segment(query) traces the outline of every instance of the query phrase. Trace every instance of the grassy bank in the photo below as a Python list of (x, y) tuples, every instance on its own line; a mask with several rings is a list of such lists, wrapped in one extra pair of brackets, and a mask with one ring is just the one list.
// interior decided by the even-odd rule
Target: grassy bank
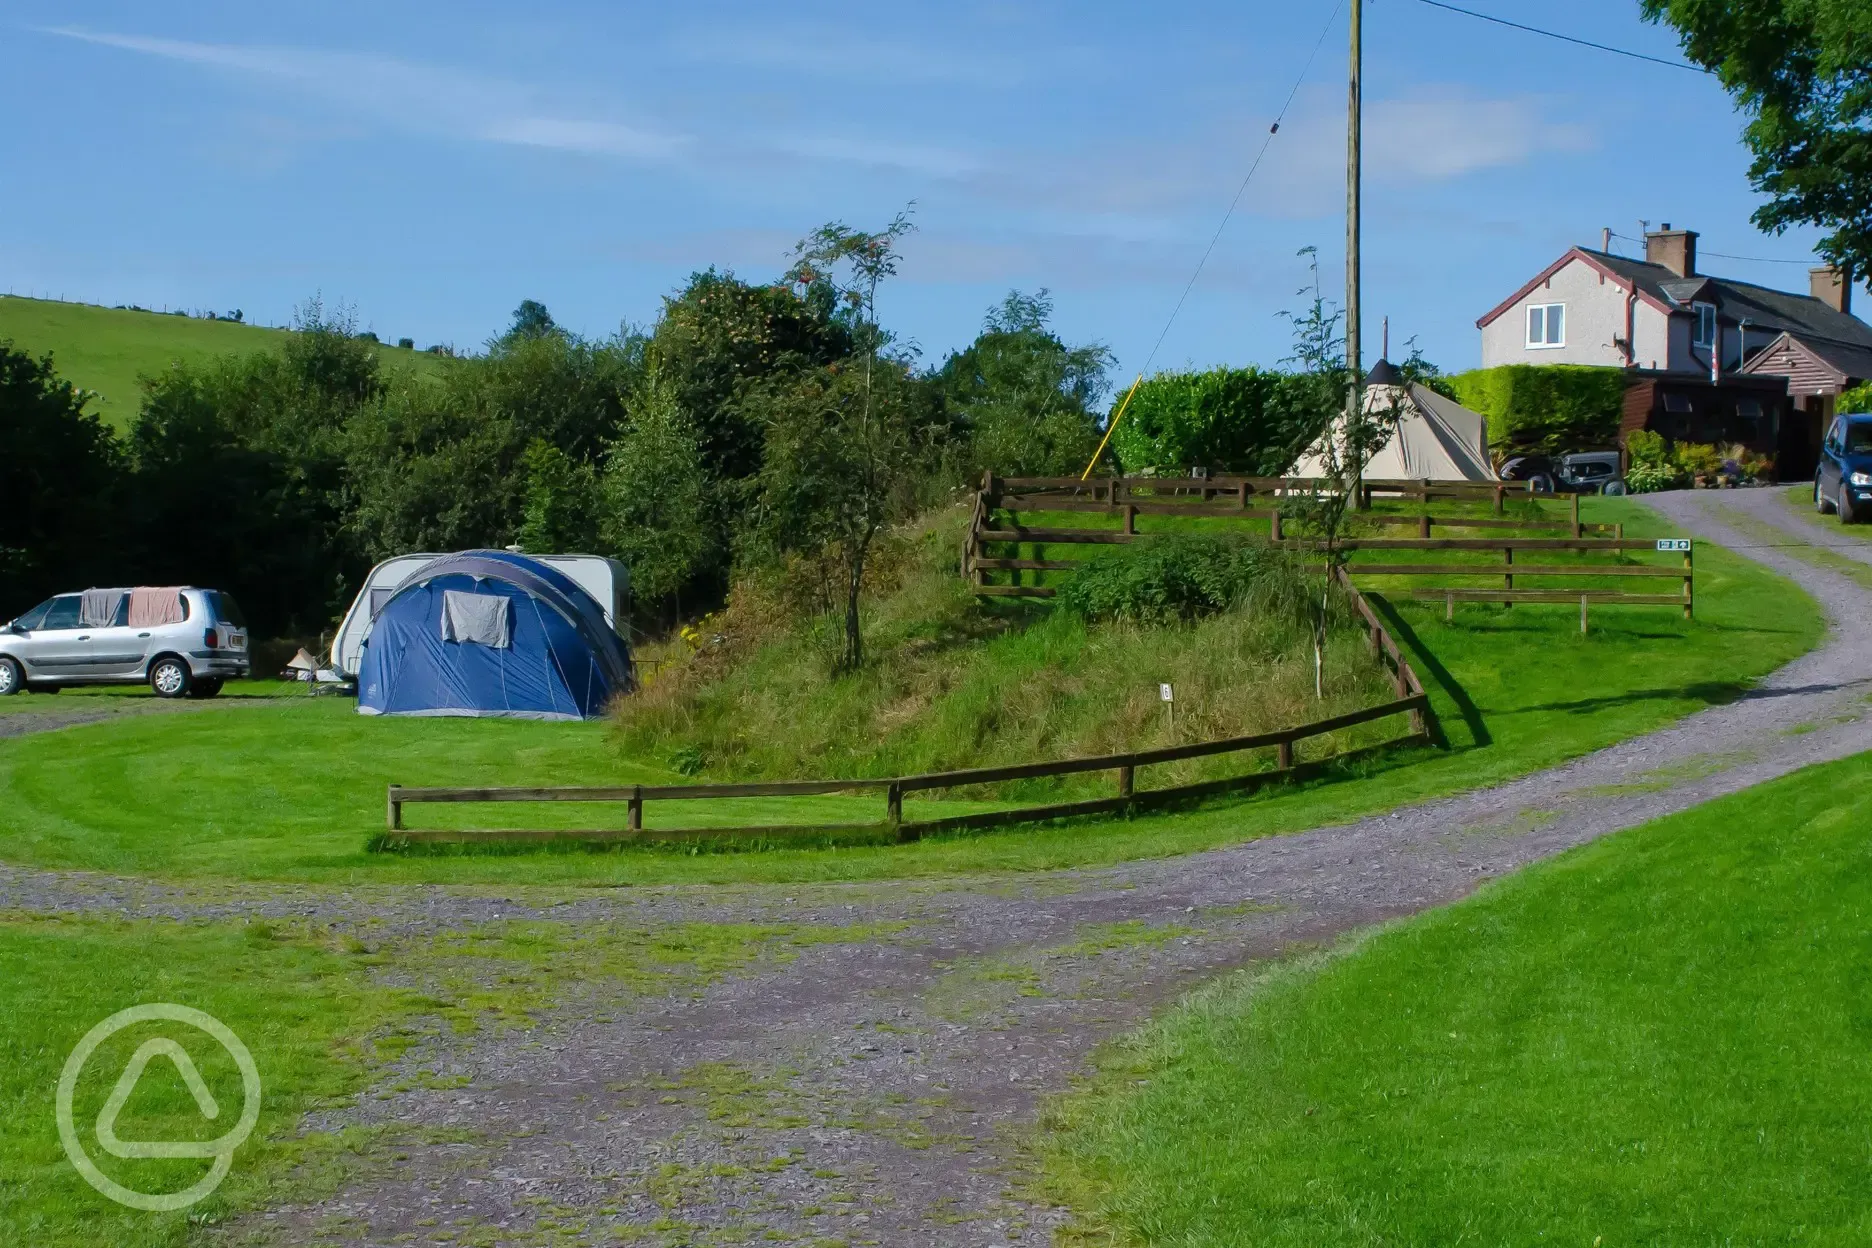
[[(340, 883), (423, 880), (491, 884), (907, 878), (1091, 864), (1186, 852), (1350, 818), (1511, 778), (1615, 742), (1740, 695), (1753, 681), (1816, 644), (1824, 627), (1816, 604), (1787, 581), (1714, 546), (1697, 552), (1698, 608), (1694, 622), (1668, 606), (1596, 611), (1591, 635), (1579, 637), (1576, 608), (1463, 606), (1448, 624), (1439, 605), (1377, 599), (1428, 685), (1446, 748), (1373, 759), (1323, 782), (1215, 804), (1189, 812), (930, 839), (915, 845), (700, 855), (659, 850), (415, 859), (364, 853), (364, 844), (382, 826), (384, 785), (681, 783), (686, 777), (667, 754), (632, 754), (605, 725), (482, 720), (386, 720), (361, 717), (337, 699), (211, 704), (179, 715), (156, 714), (0, 741), (0, 860), (22, 864), (201, 877), (271, 878)], [(878, 799), (831, 797), (651, 812), (651, 820), (761, 822), (875, 819)], [(557, 807), (411, 808), (436, 826), (593, 826), (594, 811)], [(1618, 505), (1633, 534), (1665, 536), (1668, 528), (1637, 505)], [(912, 801), (908, 817), (979, 808)], [(1131, 675), (1148, 701), (1161, 675), (1140, 670)]]
[[(140, 376), (159, 374), (177, 361), (195, 364), (223, 355), (244, 354), (277, 349), (287, 331), (233, 322), (0, 295), (0, 338), (36, 356), (51, 352), (59, 374), (76, 385), (99, 394), (89, 408), (119, 431), (127, 427), (141, 406)], [(435, 368), (434, 357), (385, 345), (381, 350), (387, 362), (401, 361), (416, 368)]]
[[(1394, 698), (1386, 672), (1352, 629), (1350, 607), (1334, 592), (1334, 624), (1326, 653), (1323, 699), (1316, 696), (1307, 608), (1310, 588), (1295, 566), (1276, 560), (1265, 578), (1284, 592), (1279, 609), (1249, 607), (1182, 622), (1091, 624), (1072, 611), (1024, 602), (979, 604), (961, 577), (958, 558), (966, 517), (953, 509), (899, 540), (869, 600), (866, 667), (853, 675), (833, 671), (841, 636), (835, 618), (788, 606), (813, 588), (802, 584), (739, 588), (727, 611), (699, 624), (700, 650), (680, 641), (661, 651), (646, 689), (615, 706), (619, 747), (627, 757), (659, 760), (707, 779), (779, 779), (813, 775), (876, 777), (1089, 756), (1260, 733), (1370, 706)], [(1267, 760), (1226, 756), (1155, 767), (1139, 779), (1143, 788), (1193, 782), (1265, 766)], [(999, 796), (1028, 799), (1110, 792), (1110, 776), (1094, 774), (1005, 786)], [(1352, 750), (1399, 734), (1398, 723), (1378, 723), (1302, 744), (1302, 757)], [(1172, 685), (1174, 703), (1161, 700), (1160, 684)]]
[(1096, 1089), (1060, 1107), (1053, 1177), (1087, 1214), (1088, 1243), (1299, 1245), (1456, 1243), (1847, 1244), (1872, 1236), (1872, 1172), (1866, 1164), (1872, 1042), (1863, 1007), (1872, 899), (1871, 756), (1804, 772), (1598, 843), (1489, 887), (1477, 898), (1389, 929), (1342, 953), (1210, 990), (1113, 1054)]

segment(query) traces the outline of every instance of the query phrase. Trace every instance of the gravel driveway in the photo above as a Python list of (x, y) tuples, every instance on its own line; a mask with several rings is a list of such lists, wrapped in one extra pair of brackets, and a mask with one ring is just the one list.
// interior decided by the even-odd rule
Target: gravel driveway
[[(660, 996), (567, 995), (534, 1027), (435, 1038), (389, 1071), (378, 1092), (328, 1122), (399, 1126), (398, 1160), (326, 1199), (242, 1219), (231, 1231), (284, 1243), (580, 1243), (745, 1244), (771, 1242), (979, 1246), (1045, 1242), (1065, 1214), (1029, 1198), (1020, 1146), (1042, 1097), (1065, 1088), (1093, 1048), (1208, 976), (1464, 896), (1480, 882), (1592, 839), (1810, 765), (1872, 748), (1872, 592), (1761, 540), (1761, 523), (1799, 540), (1851, 541), (1835, 522), (1811, 526), (1773, 490), (1665, 494), (1653, 505), (1698, 536), (1738, 547), (1805, 586), (1843, 627), (1736, 702), (1526, 779), (1352, 823), (1163, 861), (1017, 877), (914, 884), (671, 889), (498, 896), (419, 888), (334, 893), (258, 887), (233, 897), (141, 882), (0, 868), (0, 908), (121, 910), (135, 914), (299, 914), (394, 935), (468, 928), (495, 918), (645, 926), (694, 921), (866, 924), (860, 940), (813, 944), (694, 989)], [(1747, 532), (1730, 526), (1735, 512), (1754, 518)]]

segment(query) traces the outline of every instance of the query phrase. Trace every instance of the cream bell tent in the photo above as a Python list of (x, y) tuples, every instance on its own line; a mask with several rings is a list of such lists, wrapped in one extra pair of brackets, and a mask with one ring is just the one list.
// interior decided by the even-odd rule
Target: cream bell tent
[[(1406, 385), (1391, 364), (1381, 360), (1366, 379), (1365, 410), (1369, 413), (1385, 412), (1395, 405), (1397, 422), (1393, 435), (1364, 465), (1362, 475), (1366, 480), (1496, 481), (1488, 453), (1485, 417), (1421, 385)], [(1303, 454), (1288, 474), (1293, 477), (1317, 478), (1329, 475), (1316, 447)]]

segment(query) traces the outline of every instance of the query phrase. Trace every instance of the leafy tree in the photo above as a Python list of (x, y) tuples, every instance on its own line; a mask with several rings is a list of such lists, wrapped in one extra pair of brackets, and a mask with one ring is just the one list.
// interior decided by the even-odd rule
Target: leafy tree
[(378, 402), (359, 412), (346, 431), (345, 460), (352, 501), (348, 528), (372, 559), (410, 551), (504, 545), (517, 539), (528, 506), (528, 452), (537, 442), (555, 448), (577, 464), (596, 464), (625, 419), (625, 398), (642, 372), (643, 341), (631, 336), (592, 344), (561, 333), (498, 341), (486, 356), (452, 362), (438, 379), (403, 377)]
[(514, 310), (512, 323), (504, 337), (504, 341), (543, 337), (561, 332), (544, 304), (532, 299), (526, 299)]
[(854, 671), (863, 664), (860, 599), (874, 541), (888, 526), (908, 516), (916, 505), (920, 469), (936, 423), (927, 388), (918, 384), (907, 357), (882, 353), (890, 338), (876, 321), (876, 294), (881, 283), (898, 271), (898, 241), (912, 229), (906, 213), (900, 213), (881, 231), (868, 234), (835, 221), (800, 242), (787, 281), (814, 296), (830, 291), (844, 314), (857, 349), (852, 357), (768, 389), (761, 399), (768, 414), (760, 479), (761, 527), (758, 539), (771, 550), (832, 559), (840, 566), (845, 619), (841, 670)]
[(1758, 227), (1777, 234), (1796, 224), (1811, 224), (1830, 231), (1817, 248), (1829, 262), (1861, 278), (1872, 273), (1872, 4), (1866, 0), (1640, 0), (1644, 18), (1676, 28), (1687, 58), (1715, 72), (1750, 117), (1744, 136), (1754, 158), (1749, 174), (1754, 187), (1770, 197), (1752, 216)]
[(8, 618), (52, 593), (82, 587), (95, 573), (104, 571), (117, 544), (112, 538), (121, 491), (122, 455), (114, 436), (98, 417), (85, 411), (86, 397), (56, 373), (51, 355), (35, 358), (0, 339), (0, 445), (7, 449), (0, 457), (0, 618)]
[(934, 378), (970, 440), (968, 468), (977, 472), (986, 469), (1009, 475), (1055, 476), (1079, 472), (1097, 449), (1101, 437), (1099, 405), (1108, 388), (1107, 375), (1113, 356), (1102, 344), (1068, 348), (1047, 326), (1053, 308), (1047, 290), (1030, 296), (1014, 290), (987, 315), (982, 332), (971, 345), (949, 356)]
[(844, 616), (844, 646), (839, 668), (849, 672), (863, 665), (860, 600), (874, 542), (885, 529), (913, 515), (921, 499), (921, 470), (942, 427), (927, 387), (919, 385), (905, 360), (883, 355), (868, 374), (859, 360), (832, 365), (791, 381), (773, 384), (763, 395), (768, 422), (755, 542), (769, 551), (815, 559), (834, 569)]
[(684, 290), (666, 300), (649, 344), (665, 379), (699, 439), (705, 464), (713, 477), (724, 481), (751, 478), (760, 470), (763, 438), (761, 415), (739, 401), (746, 387), (796, 375), (849, 356), (854, 346), (851, 327), (838, 317), (833, 291), (823, 286), (798, 291), (784, 284), (757, 286), (712, 269), (692, 275)]
[(1242, 368), (1222, 367), (1199, 373), (1160, 373), (1139, 385), (1112, 439), (1113, 451), (1127, 473), (1148, 469), (1176, 474), (1193, 467), (1255, 475), (1279, 475), (1286, 472), (1307, 442), (1322, 429), (1316, 379), (1251, 366)]
[(1841, 394), (1838, 405), (1838, 412), (1849, 414), (1872, 412), (1872, 382), (1863, 382)]
[(193, 366), (177, 366), (145, 382), (145, 400), (128, 438), (132, 464), (126, 549), (137, 550), (136, 579), (217, 585), (239, 596), (261, 635), (306, 635), (320, 630), (344, 605), (363, 568), (345, 540), (345, 445), (353, 417), (377, 403), (381, 390), (375, 345), (358, 338), (348, 312), (328, 312), (315, 296), (298, 311), (295, 330), (276, 351)]
[(708, 478), (703, 466), (699, 441), (668, 380), (653, 370), (634, 404), (629, 424), (609, 452), (599, 489), (603, 546), (628, 565), (635, 602), (653, 610), (667, 600), (674, 601), (680, 619), (681, 592), (709, 556), (713, 537), (707, 507)]
[(598, 494), (596, 473), (592, 464), (571, 458), (561, 448), (537, 439), (526, 450), (523, 461), (527, 479), (524, 512), (517, 543), (530, 553), (569, 553), (595, 549), (598, 526)]

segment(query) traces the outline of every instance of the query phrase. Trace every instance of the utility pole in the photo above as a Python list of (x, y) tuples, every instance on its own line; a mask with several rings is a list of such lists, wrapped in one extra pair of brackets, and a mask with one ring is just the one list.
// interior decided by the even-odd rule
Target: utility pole
[[(1346, 354), (1349, 377), (1347, 418), (1349, 429), (1362, 425), (1361, 279), (1360, 272), (1362, 103), (1362, 0), (1350, 0), (1350, 35), (1346, 227)], [(1355, 436), (1353, 455), (1354, 482), (1362, 480), (1363, 468)]]

